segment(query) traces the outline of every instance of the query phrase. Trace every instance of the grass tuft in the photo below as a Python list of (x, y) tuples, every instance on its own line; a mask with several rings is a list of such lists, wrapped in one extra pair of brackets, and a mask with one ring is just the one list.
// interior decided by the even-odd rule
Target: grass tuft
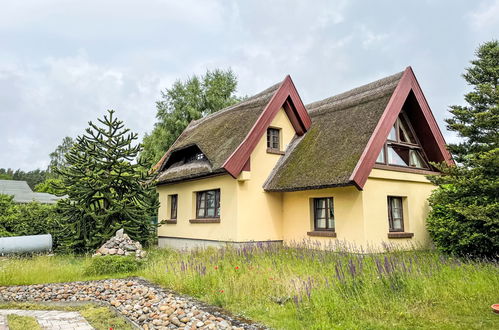
[(8, 316), (7, 314), (7, 323), (9, 327), (10, 330), (24, 330), (28, 329), (33, 330), (37, 330), (41, 329), (41, 328), (38, 323), (34, 317), (26, 316), (22, 316), (13, 314), (9, 314)]

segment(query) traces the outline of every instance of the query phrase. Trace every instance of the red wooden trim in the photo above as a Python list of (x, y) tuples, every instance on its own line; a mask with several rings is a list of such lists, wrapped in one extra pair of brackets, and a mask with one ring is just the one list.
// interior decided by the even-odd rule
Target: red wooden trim
[(311, 120), (305, 107), (289, 75), (288, 74), (281, 85), (272, 97), (244, 140), (225, 162), (222, 167), (235, 178), (237, 177), (244, 167), (252, 152), (281, 107), (284, 107), (287, 114), (297, 134), (302, 135), (308, 130), (311, 124)]
[(374, 165), (377, 157), (386, 140), (390, 130), (397, 118), (411, 90), (415, 95), (419, 106), (429, 127), (442, 158), (449, 164), (453, 164), (453, 160), (446, 148), (444, 138), (428, 105), (411, 67), (407, 67), (393, 93), (386, 107), (357, 164), (350, 178), (350, 179), (358, 188), (362, 189), (366, 182), (370, 172)]
[(251, 167), (250, 158), (248, 158), (248, 159), (244, 166), (242, 170), (245, 171), (250, 171)]

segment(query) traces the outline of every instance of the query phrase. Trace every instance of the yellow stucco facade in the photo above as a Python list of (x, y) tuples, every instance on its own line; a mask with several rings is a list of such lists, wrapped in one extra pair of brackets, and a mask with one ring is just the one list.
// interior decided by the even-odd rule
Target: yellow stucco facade
[[(265, 192), (262, 187), (281, 155), (267, 152), (267, 136), (262, 137), (250, 156), (250, 171), (243, 171), (236, 180), (228, 174), (156, 187), (160, 198), (159, 221), (169, 219), (169, 195), (178, 194), (178, 207), (176, 224), (163, 224), (158, 231), (159, 239), (188, 239), (221, 242), (278, 241), (289, 243), (312, 239), (327, 244), (337, 241), (347, 242), (360, 248), (380, 248), (384, 243), (397, 244), (427, 244), (428, 238), (425, 223), (428, 207), (427, 199), (434, 186), (421, 174), (376, 169), (372, 170), (362, 192), (353, 186), (291, 192)], [(333, 197), (336, 237), (308, 236), (308, 232), (313, 231), (313, 215), (312, 200), (319, 197)], [(211, 189), (220, 189), (220, 223), (192, 223), (188, 220), (196, 218), (196, 192)], [(388, 218), (387, 196), (403, 197), (404, 230), (415, 235), (411, 238), (388, 238), (389, 227)], [(295, 132), (285, 112), (281, 108), (269, 126), (280, 129), (280, 146), (283, 151), (294, 137)]]

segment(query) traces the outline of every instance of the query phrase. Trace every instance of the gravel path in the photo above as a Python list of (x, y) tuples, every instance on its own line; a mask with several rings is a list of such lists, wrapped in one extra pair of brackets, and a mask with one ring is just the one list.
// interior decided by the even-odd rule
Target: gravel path
[(51, 329), (78, 330), (91, 330), (95, 329), (77, 312), (57, 311), (56, 310), (50, 311), (26, 310), (17, 310), (13, 309), (3, 310), (0, 309), (0, 330), (2, 325), (7, 329), (6, 316), (12, 314), (34, 317), (42, 329)]
[(114, 307), (119, 313), (143, 329), (174, 329), (178, 328), (189, 329), (265, 329), (262, 325), (243, 319), (234, 317), (219, 308), (207, 305), (191, 298), (170, 292), (139, 278), (131, 278), (129, 279), (115, 279), (95, 281), (44, 284), (24, 286), (0, 286), (0, 300), (18, 302), (94, 302), (107, 303)]

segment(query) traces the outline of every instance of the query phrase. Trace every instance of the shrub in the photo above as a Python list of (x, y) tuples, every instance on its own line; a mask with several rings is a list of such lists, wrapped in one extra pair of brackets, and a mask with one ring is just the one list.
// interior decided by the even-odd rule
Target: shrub
[(53, 238), (54, 247), (57, 247), (60, 237), (60, 229), (62, 219), (56, 205), (49, 205), (36, 202), (32, 202), (24, 204), (18, 204), (13, 202), (13, 196), (0, 195), (0, 236), (21, 236), (28, 235), (51, 234)]
[(89, 263), (85, 268), (84, 274), (89, 275), (110, 275), (120, 273), (128, 273), (136, 271), (142, 265), (142, 261), (136, 259), (132, 256), (106, 255), (108, 256), (101, 256), (92, 258)]

